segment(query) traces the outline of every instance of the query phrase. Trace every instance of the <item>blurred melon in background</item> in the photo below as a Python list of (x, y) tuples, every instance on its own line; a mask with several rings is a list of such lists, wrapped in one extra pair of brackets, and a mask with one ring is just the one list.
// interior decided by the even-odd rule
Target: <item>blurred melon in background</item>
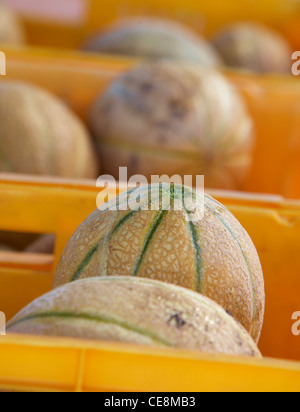
[(17, 173), (75, 178), (96, 178), (99, 170), (97, 161), (88, 131), (84, 125), (75, 114), (56, 97), (47, 91), (28, 83), (4, 81), (0, 83), (0, 172)]
[(90, 119), (91, 130), (99, 149), (103, 172), (118, 178), (120, 167), (128, 167), (128, 176), (140, 174), (151, 180), (151, 175), (193, 175), (205, 175), (205, 187), (237, 189), (243, 184), (252, 162), (252, 150), (254, 142), (253, 123), (241, 96), (223, 76), (216, 71), (182, 63), (163, 62), (144, 64), (128, 72), (112, 83), (105, 92), (101, 93), (91, 110)]
[(213, 67), (221, 66), (221, 60), (218, 54), (206, 40), (185, 26), (170, 20), (154, 18), (140, 17), (118, 21), (110, 27), (91, 38), (84, 46), (83, 49), (89, 51), (130, 56), (141, 57), (158, 60), (159, 59), (174, 59), (193, 62), (202, 66)]
[(244, 70), (248, 70), (259, 73), (291, 73), (291, 58), (293, 51), (286, 39), (277, 32), (263, 25), (252, 22), (242, 22), (224, 28), (214, 37), (213, 44), (222, 57), (227, 66)]
[(20, 45), (25, 43), (25, 32), (22, 24), (16, 13), (9, 7), (0, 0), (0, 44)]

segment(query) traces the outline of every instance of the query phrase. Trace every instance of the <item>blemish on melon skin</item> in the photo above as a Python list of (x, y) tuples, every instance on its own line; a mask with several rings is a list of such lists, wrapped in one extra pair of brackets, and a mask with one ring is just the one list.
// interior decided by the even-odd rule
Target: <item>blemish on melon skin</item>
[(169, 326), (174, 325), (178, 329), (180, 329), (186, 325), (186, 321), (182, 318), (182, 313), (177, 313), (179, 312), (175, 313), (168, 319), (167, 323)]
[(243, 342), (239, 334), (236, 333), (236, 340), (237, 344), (241, 347), (243, 346)]

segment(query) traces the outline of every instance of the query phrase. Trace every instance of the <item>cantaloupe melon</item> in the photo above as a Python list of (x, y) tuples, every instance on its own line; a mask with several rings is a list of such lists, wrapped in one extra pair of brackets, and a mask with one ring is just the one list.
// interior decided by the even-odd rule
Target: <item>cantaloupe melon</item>
[(195, 62), (200, 65), (211, 67), (216, 67), (221, 65), (221, 60), (214, 48), (203, 38), (179, 23), (163, 19), (142, 17), (140, 18), (132, 18), (119, 21), (105, 31), (93, 37), (84, 45), (84, 49), (89, 51), (132, 56), (143, 57), (151, 59), (172, 59)]
[(150, 179), (152, 175), (205, 175), (207, 187), (234, 189), (241, 188), (252, 163), (253, 124), (241, 97), (223, 77), (216, 72), (188, 65), (160, 62), (146, 64), (134, 69), (115, 81), (97, 100), (91, 109), (90, 122), (91, 130), (100, 149), (103, 172), (118, 178), (120, 166), (128, 167), (128, 175), (142, 174)]
[(22, 24), (16, 14), (9, 8), (0, 1), (0, 43), (7, 44), (23, 44), (25, 41), (25, 35), (24, 30)]
[[(193, 199), (196, 191), (180, 185), (162, 185), (142, 186), (133, 192), (127, 192), (118, 198), (116, 210), (110, 210), (115, 201), (108, 203), (109, 210), (103, 211), (97, 210), (84, 221), (69, 241), (58, 265), (53, 284), (53, 288), (84, 278), (99, 276), (131, 276), (156, 279), (188, 288), (199, 292), (217, 302), (237, 319), (257, 342), (259, 338), (263, 322), (265, 301), (263, 273), (257, 252), (249, 236), (240, 224), (226, 208), (208, 195), (198, 194), (197, 202), (204, 201), (204, 216)], [(132, 210), (126, 210), (127, 200), (132, 198), (134, 192), (134, 198), (140, 199), (139, 204)], [(189, 211), (195, 206), (195, 221), (191, 221)], [(171, 201), (170, 210), (164, 210), (167, 203)], [(143, 210), (153, 206), (158, 210)], [(184, 191), (184, 202), (180, 201)]]
[(8, 324), (7, 332), (70, 337), (116, 341), (146, 345), (172, 348), (173, 347), (205, 351), (205, 352), (260, 357), (260, 353), (252, 339), (243, 328), (218, 305), (214, 302), (200, 295), (182, 288), (155, 281), (130, 278), (112, 277), (114, 278), (88, 279), (64, 286), (36, 300), (22, 311)]
[(222, 57), (226, 65), (260, 73), (291, 73), (291, 64), (292, 48), (284, 38), (278, 33), (265, 26), (255, 23), (242, 22), (225, 28), (217, 34), (213, 41), (215, 47)]
[(59, 100), (48, 92), (30, 84), (6, 81), (1, 81), (0, 87), (0, 172), (33, 174), (80, 178), (95, 178), (98, 173), (98, 162), (89, 134), (82, 122)]

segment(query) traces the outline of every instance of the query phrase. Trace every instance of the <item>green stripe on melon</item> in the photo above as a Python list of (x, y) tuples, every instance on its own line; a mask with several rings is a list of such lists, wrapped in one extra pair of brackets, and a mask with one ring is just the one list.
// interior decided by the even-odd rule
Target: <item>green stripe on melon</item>
[(193, 350), (199, 350), (211, 353), (219, 353), (257, 357), (261, 356), (255, 344), (249, 334), (230, 316), (216, 303), (198, 293), (166, 283), (132, 277), (110, 277), (86, 279), (67, 284), (39, 298), (26, 307), (7, 324), (7, 333), (25, 333), (31, 335), (60, 336), (98, 340), (115, 341), (155, 346), (172, 347)]
[[(256, 250), (250, 238), (234, 216), (221, 204), (205, 194), (204, 215), (200, 221), (192, 221), (186, 205), (195, 199), (196, 192), (180, 185), (167, 186), (162, 184), (137, 189), (137, 193), (140, 197), (140, 203), (135, 210), (127, 212), (106, 210), (106, 212), (95, 211), (77, 230), (68, 244), (58, 265), (54, 281), (54, 288), (74, 280), (101, 276), (136, 276), (155, 279), (192, 289), (214, 300), (235, 317), (258, 342), (263, 322), (265, 301), (263, 273)], [(156, 188), (156, 196), (151, 200), (155, 206), (159, 205), (159, 211), (143, 210), (150, 202), (149, 193)], [(183, 192), (185, 203), (177, 212), (173, 207), (174, 203), (179, 199)], [(162, 204), (171, 203), (171, 210), (163, 210)], [(122, 194), (122, 204), (128, 194)]]
[(144, 257), (147, 252), (148, 248), (149, 248), (154, 235), (157, 230), (163, 219), (167, 213), (167, 211), (161, 211), (157, 216), (150, 230), (149, 234), (146, 239), (141, 253), (134, 270), (133, 275), (133, 276), (137, 276), (142, 262)]
[(135, 327), (126, 322), (114, 319), (110, 317), (103, 315), (94, 315), (87, 313), (82, 313), (62, 312), (55, 311), (51, 312), (42, 312), (29, 316), (20, 319), (16, 321), (11, 323), (9, 328), (11, 329), (22, 323), (33, 321), (40, 321), (44, 319), (51, 319), (78, 320), (85, 320), (100, 323), (104, 323), (110, 325), (114, 325), (124, 329), (130, 332), (144, 336), (150, 338), (154, 343), (158, 343), (164, 346), (173, 347), (172, 343), (168, 342), (167, 340), (155, 335), (155, 334), (143, 329)]
[[(201, 293), (202, 274), (201, 261), (201, 257), (202, 253), (201, 252), (201, 248), (199, 245), (199, 240), (196, 227), (191, 220), (189, 223), (188, 223), (192, 238), (195, 251), (195, 261), (197, 273), (197, 283), (196, 290)], [(189, 214), (186, 210), (187, 215)]]
[[(232, 230), (216, 212), (207, 206), (207, 207), (218, 219), (230, 233), (237, 244), (242, 254), (248, 269), (251, 281), (252, 286), (253, 306), (253, 319), (255, 316), (255, 298), (256, 300), (255, 293), (253, 283), (253, 276), (252, 271), (247, 258), (245, 252), (242, 247), (239, 241), (236, 237)], [(251, 327), (251, 331), (250, 334), (252, 332), (252, 328)]]

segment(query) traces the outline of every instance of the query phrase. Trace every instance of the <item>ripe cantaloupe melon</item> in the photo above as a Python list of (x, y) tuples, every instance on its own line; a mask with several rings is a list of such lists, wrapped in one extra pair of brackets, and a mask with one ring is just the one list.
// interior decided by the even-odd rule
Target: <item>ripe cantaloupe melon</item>
[(278, 33), (265, 26), (255, 23), (249, 23), (245, 22), (232, 25), (224, 29), (214, 38), (213, 43), (217, 50), (223, 58), (225, 64), (229, 66), (261, 73), (291, 73), (291, 64), (292, 48), (284, 38)]
[(179, 23), (167, 20), (155, 18), (143, 18), (126, 19), (119, 21), (105, 31), (93, 37), (84, 45), (84, 49), (88, 51), (142, 57), (156, 60), (165, 59), (172, 59), (184, 61), (190, 61), (208, 67), (217, 67), (221, 65), (221, 60), (216, 51), (211, 45), (200, 36)]
[(123, 342), (162, 347), (173, 347), (205, 351), (205, 352), (260, 357), (260, 353), (252, 339), (243, 328), (216, 303), (200, 295), (182, 288), (155, 281), (130, 278), (113, 277), (83, 280), (62, 287), (36, 300), (19, 313), (8, 325), (7, 333), (22, 333), (40, 335), (60, 336)]
[[(204, 216), (193, 200), (196, 192), (188, 187), (162, 184), (142, 187), (133, 191), (126, 192), (117, 198), (117, 210), (96, 211), (85, 220), (69, 241), (58, 265), (53, 284), (53, 288), (84, 278), (99, 276), (130, 276), (156, 279), (188, 288), (199, 292), (217, 302), (240, 322), (257, 342), (259, 338), (263, 322), (265, 301), (263, 273), (257, 252), (249, 236), (240, 224), (225, 207), (209, 196), (198, 193), (199, 199), (204, 200)], [(126, 210), (127, 200), (133, 196), (140, 201), (133, 210)], [(164, 205), (171, 202), (170, 210), (165, 210)], [(115, 204), (113, 200), (105, 206), (109, 208)], [(197, 206), (192, 216), (188, 211)], [(181, 201), (184, 189), (184, 202)], [(191, 215), (195, 221), (190, 220)]]
[(16, 45), (25, 43), (25, 35), (24, 30), (20, 21), (15, 13), (0, 1), (0, 43), (10, 44), (14, 44)]
[(35, 86), (23, 83), (2, 81), (0, 87), (0, 172), (6, 172), (81, 178), (93, 178), (97, 176), (98, 170), (98, 162), (88, 132), (82, 123), (67, 107), (51, 94)]
[(118, 178), (120, 166), (128, 167), (128, 175), (142, 174), (150, 180), (151, 175), (205, 175), (207, 187), (230, 189), (239, 189), (243, 184), (252, 162), (253, 124), (241, 98), (223, 76), (213, 71), (182, 64), (161, 62), (146, 64), (134, 69), (117, 79), (97, 100), (92, 108), (90, 118), (91, 130), (99, 147), (103, 172)]

